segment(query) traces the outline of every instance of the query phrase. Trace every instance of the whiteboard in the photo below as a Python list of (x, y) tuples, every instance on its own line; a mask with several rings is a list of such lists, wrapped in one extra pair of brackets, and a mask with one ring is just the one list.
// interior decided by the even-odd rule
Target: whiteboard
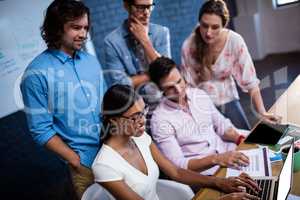
[(0, 118), (24, 108), (23, 107), (19, 86), (22, 75), (26, 67), (33, 58), (46, 49), (46, 46), (40, 35), (40, 27), (43, 21), (46, 9), (52, 1), (50, 0), (0, 0), (0, 90), (1, 94), (0, 107)]

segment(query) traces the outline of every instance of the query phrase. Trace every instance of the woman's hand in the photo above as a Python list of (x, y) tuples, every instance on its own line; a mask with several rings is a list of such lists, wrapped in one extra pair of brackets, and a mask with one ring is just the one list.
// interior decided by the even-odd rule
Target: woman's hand
[(220, 154), (218, 154), (216, 158), (216, 163), (221, 166), (224, 167), (229, 167), (237, 169), (240, 169), (241, 166), (248, 166), (249, 164), (249, 158), (244, 154), (238, 151), (230, 151)]
[(252, 191), (256, 194), (258, 194), (258, 191), (260, 191), (260, 189), (255, 181), (248, 176), (247, 174), (243, 173), (238, 177), (231, 177), (222, 179), (218, 179), (216, 184), (218, 188), (227, 193), (238, 192), (244, 192), (245, 190), (245, 188), (247, 188)]
[(267, 113), (265, 108), (263, 102), (260, 90), (261, 89), (257, 86), (253, 88), (249, 91), (249, 94), (253, 103), (254, 103), (257, 113), (255, 114), (258, 114), (260, 118), (261, 118), (265, 121), (269, 123), (280, 123), (281, 119), (281, 117), (270, 113)]
[(219, 198), (218, 200), (259, 200), (260, 198), (249, 194), (245, 192), (239, 192), (237, 193), (233, 193), (225, 195)]
[(266, 113), (262, 113), (261, 116), (263, 121), (273, 124), (280, 123), (282, 119), (283, 118), (277, 115), (273, 115), (275, 114), (264, 112)]

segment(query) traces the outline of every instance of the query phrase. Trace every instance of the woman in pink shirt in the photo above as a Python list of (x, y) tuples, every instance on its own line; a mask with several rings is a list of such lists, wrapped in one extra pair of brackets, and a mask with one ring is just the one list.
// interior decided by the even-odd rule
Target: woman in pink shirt
[(248, 92), (254, 105), (256, 114), (265, 120), (272, 123), (280, 121), (280, 117), (267, 113), (264, 106), (259, 87), (259, 81), (256, 75), (255, 68), (247, 47), (242, 37), (237, 33), (226, 28), (229, 18), (229, 12), (223, 0), (208, 0), (201, 8), (199, 14), (199, 24), (189, 37), (184, 42), (182, 48), (182, 70), (187, 82), (193, 86), (198, 87), (206, 91), (220, 111), (227, 117), (230, 118), (234, 125), (239, 128), (250, 129), (250, 125), (240, 104), (236, 83), (237, 83), (243, 92)]

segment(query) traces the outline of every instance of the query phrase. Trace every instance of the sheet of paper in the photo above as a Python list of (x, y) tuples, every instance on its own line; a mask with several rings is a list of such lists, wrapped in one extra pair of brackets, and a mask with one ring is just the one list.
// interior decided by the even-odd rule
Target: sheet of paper
[(249, 165), (247, 167), (243, 167), (241, 168), (243, 169), (239, 170), (228, 168), (227, 171), (226, 177), (234, 176), (238, 176), (243, 172), (247, 173), (248, 174), (252, 177), (271, 176), (272, 174), (271, 170), (271, 166), (268, 153), (268, 149), (265, 147), (261, 148), (259, 148), (247, 150), (239, 151), (242, 152), (249, 157), (249, 161), (250, 161)]
[(300, 137), (300, 126), (296, 124), (288, 123), (289, 124), (288, 135), (294, 137)]
[(292, 141), (290, 140), (294, 138), (288, 135), (284, 137), (279, 140), (278, 143), (280, 145), (282, 145), (286, 143)]
[(297, 196), (290, 194), (287, 199), (288, 200), (300, 200), (300, 196)]

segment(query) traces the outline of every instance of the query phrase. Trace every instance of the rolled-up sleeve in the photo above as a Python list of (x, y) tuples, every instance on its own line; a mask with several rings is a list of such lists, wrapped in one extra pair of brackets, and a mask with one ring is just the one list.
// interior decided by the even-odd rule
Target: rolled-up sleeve
[(112, 168), (111, 166), (100, 163), (95, 163), (92, 167), (93, 175), (94, 173), (94, 180), (97, 182), (106, 182), (119, 181), (124, 179), (123, 175), (118, 171)]
[(112, 46), (111, 42), (106, 39), (104, 41), (104, 46), (105, 56), (103, 70), (104, 76), (109, 87), (117, 83), (127, 85), (132, 85), (132, 82), (130, 78), (127, 74), (123, 66), (124, 66), (121, 59), (117, 53), (117, 51), (113, 45)]
[(160, 39), (161, 39), (156, 46), (156, 50), (163, 56), (171, 58), (171, 53), (170, 36), (170, 32), (168, 28), (167, 27), (163, 27), (161, 32), (160, 33)]
[(159, 118), (155, 113), (152, 117), (151, 121), (151, 125), (152, 135), (153, 139), (163, 154), (173, 163), (178, 167), (186, 169), (188, 168), (188, 163), (191, 158), (187, 158), (185, 157), (177, 140), (175, 134), (175, 130), (173, 126), (168, 122)]
[(251, 57), (245, 42), (241, 36), (238, 36), (236, 40), (235, 47), (235, 55), (236, 59), (233, 68), (233, 75), (238, 84), (242, 90), (243, 92), (247, 92), (253, 88), (259, 85), (259, 80), (256, 75), (256, 71)]
[(24, 109), (27, 119), (28, 126), (31, 134), (33, 138), (38, 144), (43, 145), (49, 141), (57, 132), (53, 129), (53, 117), (51, 113), (48, 108), (48, 104), (47, 85), (46, 81), (42, 78), (41, 74), (32, 71), (30, 72), (26, 71), (24, 75), (22, 80), (21, 87), (22, 96), (24, 104)]

